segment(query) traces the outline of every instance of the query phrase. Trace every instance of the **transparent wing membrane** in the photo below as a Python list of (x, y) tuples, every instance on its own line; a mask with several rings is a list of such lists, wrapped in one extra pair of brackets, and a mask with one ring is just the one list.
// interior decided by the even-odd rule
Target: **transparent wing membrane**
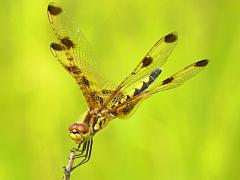
[(148, 90), (147, 94), (153, 94), (161, 91), (170, 89), (182, 85), (183, 83), (197, 74), (208, 64), (208, 60), (205, 59), (194, 63), (186, 67), (169, 77), (163, 81), (157, 84)]
[(170, 89), (181, 85), (186, 81), (194, 76), (198, 73), (205, 67), (207, 66), (208, 62), (209, 61), (205, 59), (194, 63), (184, 68), (168, 78), (157, 84), (140, 94), (132, 97), (132, 98), (127, 99), (121, 103), (117, 104), (111, 111), (115, 116), (122, 119), (123, 118), (128, 117), (129, 113), (141, 102), (147, 98), (151, 96), (151, 95), (161, 91)]
[(48, 13), (49, 21), (57, 39), (57, 42), (51, 43), (50, 47), (53, 54), (57, 58), (60, 63), (74, 78), (77, 82), (83, 94), (90, 109), (99, 108), (103, 102), (106, 95), (105, 96), (101, 94), (101, 91), (107, 82), (110, 84), (104, 77), (97, 72), (95, 67), (94, 60), (95, 59), (91, 52), (89, 44), (85, 37), (78, 27), (71, 21), (65, 13), (64, 9), (54, 3), (50, 3), (48, 6)]
[(177, 43), (177, 33), (174, 32), (167, 35), (162, 38), (157, 42), (155, 44), (138, 64), (134, 69), (130, 75), (123, 81), (120, 84), (110, 97), (109, 97), (103, 105), (108, 106), (106, 105), (112, 101), (110, 100), (117, 96), (125, 90), (125, 89), (141, 79), (148, 77), (150, 73), (156, 69), (161, 67), (166, 62), (168, 57), (169, 57)]

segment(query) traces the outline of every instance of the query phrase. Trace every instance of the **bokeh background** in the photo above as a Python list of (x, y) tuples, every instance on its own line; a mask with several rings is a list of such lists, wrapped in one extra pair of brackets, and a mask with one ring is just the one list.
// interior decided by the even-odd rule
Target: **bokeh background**
[[(195, 61), (206, 58), (211, 60), (209, 66), (201, 73), (177, 89), (166, 91), (154, 96), (143, 103), (129, 120), (117, 120), (111, 123), (95, 137), (91, 161), (74, 172), (71, 179), (106, 180), (140, 179), (165, 180), (240, 180), (240, 100), (239, 71), (240, 63), (239, 59), (240, 25), (239, 1), (218, 0), (182, 0), (140, 0), (103, 0), (79, 1), (67, 0), (62, 3), (64, 7), (69, 9), (69, 16), (79, 25), (89, 41), (97, 58), (97, 67), (113, 81), (118, 82), (126, 76), (136, 64), (160, 37), (173, 31), (179, 31), (179, 41), (178, 45), (164, 67), (164, 73), (163, 78)], [(70, 149), (76, 146), (69, 138), (67, 128), (72, 122), (76, 121), (87, 108), (83, 98), (75, 82), (63, 69), (52, 55), (49, 49), (49, 45), (54, 39), (47, 17), (46, 9), (48, 4), (48, 0), (9, 0), (0, 2), (1, 25), (0, 34), (0, 87), (0, 128), (0, 179), (10, 180), (21, 179), (61, 179), (63, 172), (62, 166), (66, 164)]]

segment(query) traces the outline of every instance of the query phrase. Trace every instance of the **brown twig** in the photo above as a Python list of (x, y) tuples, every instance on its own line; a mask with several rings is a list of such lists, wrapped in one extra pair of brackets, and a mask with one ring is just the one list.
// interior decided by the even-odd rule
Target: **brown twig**
[(75, 156), (76, 155), (76, 151), (74, 148), (73, 151), (72, 149), (69, 157), (69, 161), (67, 165), (67, 166), (64, 167), (64, 180), (70, 180), (71, 172), (72, 168), (73, 168)]

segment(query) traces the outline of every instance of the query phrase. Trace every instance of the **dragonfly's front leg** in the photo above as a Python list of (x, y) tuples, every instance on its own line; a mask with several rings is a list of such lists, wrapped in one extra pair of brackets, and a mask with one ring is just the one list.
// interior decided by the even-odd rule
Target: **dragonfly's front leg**
[(87, 145), (88, 141), (84, 142), (83, 144), (79, 144), (77, 148), (75, 149), (76, 148), (72, 149), (76, 152), (80, 152), (80, 153), (75, 155), (75, 158), (78, 158), (82, 156), (86, 150)]
[[(82, 150), (81, 153), (76, 155), (75, 158), (79, 158), (83, 157), (83, 159), (75, 166), (70, 170), (72, 171), (76, 168), (82, 165), (90, 160), (92, 147), (93, 141), (93, 139), (89, 139), (86, 143), (83, 144), (85, 144), (85, 148), (83, 152)], [(85, 155), (84, 153), (85, 151)], [(84, 146), (83, 147), (84, 149)]]

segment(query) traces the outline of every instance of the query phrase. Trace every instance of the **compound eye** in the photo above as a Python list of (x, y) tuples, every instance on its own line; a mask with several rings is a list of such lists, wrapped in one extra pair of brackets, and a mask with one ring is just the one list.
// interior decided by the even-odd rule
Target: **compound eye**
[(84, 123), (83, 123), (79, 125), (78, 128), (79, 133), (83, 134), (84, 135), (89, 133), (89, 127)]
[(89, 133), (89, 127), (84, 123), (80, 123), (76, 122), (78, 123), (73, 123), (70, 127), (69, 125), (69, 129), (70, 133), (74, 133), (77, 134), (75, 133), (81, 134), (85, 134)]
[(69, 125), (70, 136), (75, 142), (79, 144), (80, 143), (81, 143), (85, 140), (87, 140), (90, 136), (90, 130), (88, 125), (84, 123), (80, 123), (76, 122), (77, 123), (73, 123), (70, 127)]

